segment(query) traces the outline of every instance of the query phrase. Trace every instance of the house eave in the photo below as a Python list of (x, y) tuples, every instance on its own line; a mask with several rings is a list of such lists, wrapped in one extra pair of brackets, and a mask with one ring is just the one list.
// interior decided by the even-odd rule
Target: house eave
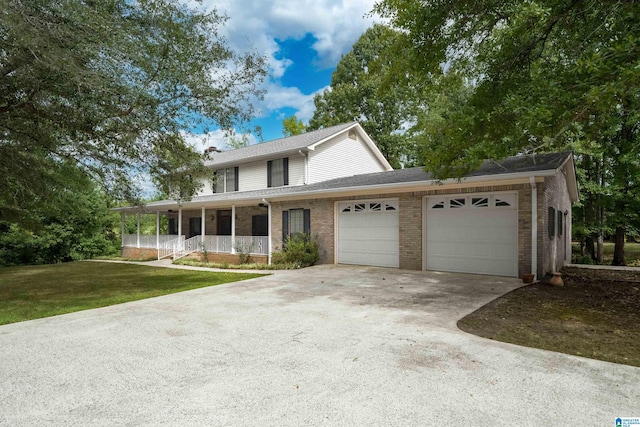
[(171, 210), (207, 207), (205, 208), (227, 207), (233, 205), (237, 207), (250, 206), (262, 203), (264, 198), (271, 202), (292, 201), (313, 198), (326, 198), (381, 194), (415, 192), (436, 189), (442, 189), (463, 188), (479, 184), (486, 186), (504, 185), (529, 184), (531, 176), (535, 178), (536, 182), (543, 182), (545, 177), (556, 175), (556, 170), (547, 170), (532, 172), (477, 176), (460, 179), (434, 180), (427, 180), (384, 184), (343, 187), (328, 189), (302, 190), (284, 194), (262, 194), (244, 198), (240, 197), (233, 199), (217, 200), (193, 200), (181, 202), (169, 201), (152, 202), (143, 206), (136, 206), (113, 208), (112, 211), (129, 213), (140, 212), (154, 212), (158, 210), (165, 212)]

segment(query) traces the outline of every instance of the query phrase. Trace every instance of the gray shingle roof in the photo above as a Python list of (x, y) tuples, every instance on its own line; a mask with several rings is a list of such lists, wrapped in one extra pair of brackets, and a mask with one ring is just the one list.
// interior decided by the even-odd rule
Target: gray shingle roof
[(335, 134), (354, 126), (357, 122), (350, 122), (321, 129), (285, 138), (278, 139), (224, 152), (210, 153), (210, 159), (204, 162), (206, 166), (223, 164), (236, 163), (250, 159), (262, 158), (299, 150), (307, 147), (323, 140)]
[[(210, 202), (230, 202), (248, 200), (257, 200), (282, 197), (299, 193), (331, 191), (336, 190), (363, 187), (370, 187), (417, 182), (433, 181), (432, 174), (424, 171), (423, 167), (405, 169), (357, 175), (348, 177), (338, 178), (313, 184), (296, 186), (287, 186), (250, 191), (224, 193), (195, 197), (188, 204), (194, 204)], [(479, 169), (465, 176), (464, 178), (485, 177), (495, 177), (506, 174), (529, 173), (534, 176), (536, 172), (554, 171), (563, 165), (572, 154), (571, 152), (515, 156), (498, 161), (485, 161)], [(149, 203), (148, 207), (167, 205), (176, 202), (168, 201)]]

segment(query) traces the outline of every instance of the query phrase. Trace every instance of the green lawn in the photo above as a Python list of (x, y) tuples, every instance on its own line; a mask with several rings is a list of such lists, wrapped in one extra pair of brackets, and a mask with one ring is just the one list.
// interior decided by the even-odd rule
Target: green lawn
[(105, 306), (188, 290), (258, 277), (262, 275), (251, 273), (219, 273), (159, 268), (119, 263), (76, 262), (52, 265), (10, 267), (0, 268), (0, 324), (4, 324), (45, 317)]
[[(627, 242), (624, 247), (625, 253), (625, 261), (628, 266), (640, 266), (640, 243), (631, 243)], [(610, 264), (613, 259), (614, 246), (615, 246), (613, 242), (605, 242), (603, 249), (603, 264)], [(572, 245), (572, 252), (574, 256), (579, 255), (580, 251), (579, 243), (575, 242)]]

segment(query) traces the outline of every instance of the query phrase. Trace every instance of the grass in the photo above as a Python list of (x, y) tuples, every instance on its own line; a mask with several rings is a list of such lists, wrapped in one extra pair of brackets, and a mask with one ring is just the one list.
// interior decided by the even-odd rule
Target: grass
[(298, 264), (266, 264), (258, 263), (236, 264), (224, 263), (204, 262), (190, 258), (183, 258), (172, 262), (173, 264), (203, 267), (225, 269), (252, 270), (288, 270), (301, 268)]
[(542, 283), (522, 287), (492, 302), (459, 321), (458, 325), (462, 330), (490, 339), (634, 366), (640, 366), (640, 296), (640, 272), (620, 272), (567, 268), (562, 271), (565, 286), (556, 288)]
[(114, 263), (84, 262), (76, 262), (52, 265), (10, 267), (0, 268), (0, 324), (5, 324), (100, 307), (188, 290), (258, 277), (262, 275), (253, 273), (219, 273), (181, 270)]
[[(625, 262), (627, 266), (640, 266), (640, 243), (626, 242), (624, 246), (625, 254)], [(604, 242), (603, 251), (603, 264), (610, 264), (613, 259), (614, 248), (615, 244), (612, 242)], [(575, 242), (572, 245), (572, 254), (575, 256), (579, 256), (580, 252), (580, 248), (579, 243)]]

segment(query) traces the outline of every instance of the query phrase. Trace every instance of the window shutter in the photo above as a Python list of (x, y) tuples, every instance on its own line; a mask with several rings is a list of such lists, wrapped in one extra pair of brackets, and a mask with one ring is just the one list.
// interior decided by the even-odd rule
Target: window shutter
[(272, 187), (272, 161), (268, 161), (267, 164), (267, 185), (268, 187)]
[(303, 214), (303, 219), (304, 223), (303, 228), (305, 234), (310, 235), (310, 209), (304, 209)]
[(218, 174), (218, 170), (215, 170), (213, 174), (214, 178), (212, 184), (212, 193), (216, 193), (217, 191), (218, 180), (219, 178)]
[(282, 241), (283, 247), (283, 249), (286, 241), (287, 241), (287, 237), (289, 233), (289, 225), (288, 216), (289, 212), (285, 210), (285, 211), (282, 212)]
[(551, 238), (555, 237), (555, 232), (556, 214), (555, 210), (553, 207), (549, 207), (548, 210), (548, 234), (549, 238)]
[(235, 167), (234, 168), (234, 191), (239, 191), (239, 167), (237, 166)]
[(289, 185), (289, 175), (288, 158), (284, 158), (283, 161), (283, 178), (284, 184), (282, 184), (286, 186)]
[(557, 234), (558, 236), (562, 236), (563, 235), (564, 221), (564, 216), (562, 211), (558, 210), (557, 213)]

